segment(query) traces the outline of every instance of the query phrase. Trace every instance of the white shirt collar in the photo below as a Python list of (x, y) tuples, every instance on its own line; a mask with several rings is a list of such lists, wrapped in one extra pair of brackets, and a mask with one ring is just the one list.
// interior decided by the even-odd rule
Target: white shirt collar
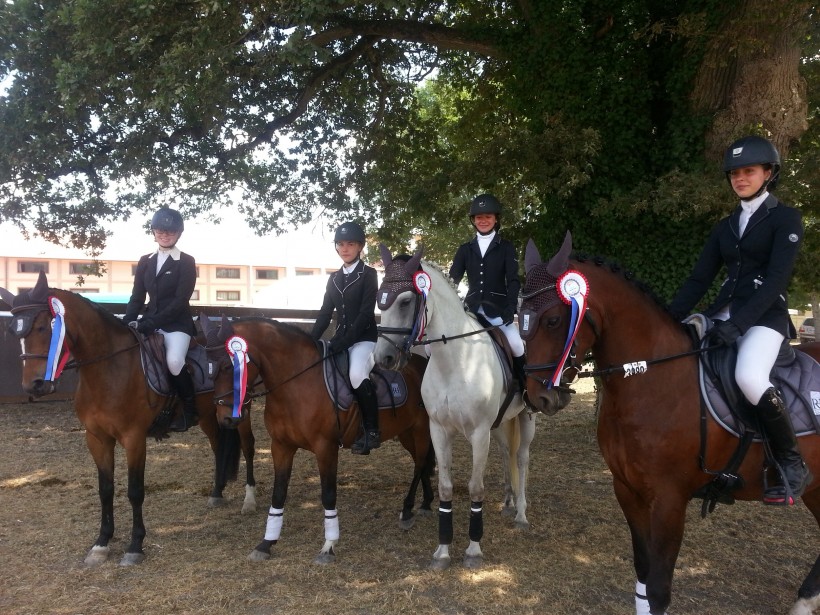
[(744, 211), (751, 215), (753, 214), (766, 199), (769, 195), (768, 191), (764, 191), (761, 195), (752, 199), (748, 200), (741, 200), (740, 204)]
[(347, 275), (353, 272), (356, 268), (359, 262), (359, 258), (355, 262), (348, 267), (343, 265), (342, 270), (345, 275)]
[(166, 249), (162, 248), (158, 248), (155, 254), (159, 255), (165, 255), (165, 258), (170, 257), (174, 260), (178, 261), (180, 258), (181, 252), (178, 247), (175, 245), (170, 248)]

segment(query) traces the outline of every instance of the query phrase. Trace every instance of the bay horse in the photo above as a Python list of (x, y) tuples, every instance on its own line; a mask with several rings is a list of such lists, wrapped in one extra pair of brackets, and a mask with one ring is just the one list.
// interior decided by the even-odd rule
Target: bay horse
[[(689, 334), (644, 285), (602, 258), (569, 257), (573, 246), (568, 232), (562, 248), (545, 264), (533, 242), (529, 243), (525, 260), (527, 275), (519, 323), (528, 348), (528, 397), (538, 409), (550, 415), (570, 403), (569, 379), (579, 371), (576, 359), (583, 359), (590, 349), (600, 378), (597, 436), (600, 449), (613, 477), (614, 491), (631, 533), (634, 566), (637, 576), (635, 605), (638, 615), (664, 613), (670, 603), (674, 568), (683, 539), (687, 502), (715, 477), (704, 470), (726, 468), (738, 445), (738, 438), (720, 426), (708, 412), (701, 415), (697, 357)], [(745, 482), (732, 496), (741, 500), (762, 501), (764, 452), (762, 443), (752, 443), (737, 473)], [(820, 556), (800, 588), (792, 615), (806, 615), (820, 605)], [(800, 450), (816, 476), (820, 475), (820, 436), (812, 434), (800, 437)], [(820, 524), (820, 490), (816, 479), (801, 498)], [(820, 344), (798, 346), (818, 361)]]
[[(323, 373), (324, 356), (311, 336), (294, 325), (264, 318), (250, 317), (230, 321), (224, 316), (220, 325), (209, 325), (207, 318), (200, 318), (208, 343), (208, 354), (214, 376), (214, 396), (218, 400), (217, 414), (222, 425), (229, 426), (246, 422), (247, 396), (228, 351), (235, 342), (243, 346), (242, 355), (248, 361), (235, 363), (243, 366), (244, 378), (251, 382), (261, 378), (265, 400), (264, 421), (271, 440), (271, 452), (274, 468), (274, 481), (265, 536), (249, 555), (251, 561), (261, 561), (271, 558), (271, 547), (279, 541), (283, 522), (284, 508), (295, 455), (298, 449), (309, 451), (315, 456), (319, 472), (325, 523), (325, 540), (314, 562), (325, 565), (335, 561), (335, 548), (339, 538), (339, 526), (336, 508), (338, 456), (340, 448), (349, 448), (359, 434), (360, 414), (356, 405), (346, 411), (338, 410), (328, 391)], [(407, 390), (406, 401), (392, 409), (380, 410), (379, 421), (383, 442), (396, 437), (414, 460), (414, 475), (398, 521), (403, 529), (409, 529), (415, 523), (413, 510), (418, 484), (422, 485), (423, 497), (418, 514), (433, 515), (430, 506), (434, 496), (430, 479), (435, 467), (427, 415), (421, 402), (420, 387), (426, 364), (426, 359), (416, 357), (402, 371)], [(378, 372), (370, 377), (378, 381)]]
[(420, 390), (430, 419), (430, 428), (438, 466), (439, 514), (439, 543), (430, 564), (430, 569), (443, 570), (449, 567), (453, 533), (452, 518), (453, 485), (451, 476), (454, 439), (459, 433), (466, 438), (472, 449), (472, 469), (469, 485), (470, 501), (469, 542), (462, 563), (466, 568), (479, 568), (484, 563), (480, 543), (483, 535), (484, 476), (489, 453), (491, 435), (501, 447), (505, 486), (505, 511), (514, 510), (516, 527), (528, 529), (526, 490), (529, 465), (529, 448), (535, 433), (535, 420), (516, 391), (498, 428), (493, 430), (506, 395), (502, 365), (491, 337), (477, 320), (465, 310), (452, 282), (436, 265), (423, 260), (421, 247), (411, 258), (393, 257), (384, 245), (379, 245), (386, 273), (377, 295), (381, 316), (380, 335), (375, 352), (376, 363), (386, 368), (401, 366), (411, 355), (412, 345), (428, 340), (429, 361)]
[[(138, 343), (132, 330), (112, 313), (76, 293), (49, 287), (45, 274), (41, 273), (34, 289), (16, 296), (5, 289), (0, 289), (0, 297), (12, 306), (12, 331), (20, 338), (22, 351), (22, 388), (35, 398), (55, 392), (60, 373), (71, 355), (78, 371), (78, 381), (73, 401), (77, 417), (84, 427), (87, 446), (97, 468), (101, 516), (99, 535), (84, 560), (87, 565), (99, 565), (108, 559), (115, 528), (113, 511), (115, 447), (118, 442), (125, 450), (128, 472), (128, 498), (132, 508), (132, 523), (130, 543), (120, 562), (124, 566), (138, 564), (144, 560), (143, 544), (146, 533), (143, 517), (146, 440), (155, 418), (165, 405), (165, 398), (153, 392), (148, 385), (142, 368)], [(253, 474), (253, 436), (249, 425), (239, 434), (218, 428), (212, 392), (204, 392), (196, 396), (201, 428), (208, 437), (216, 462), (214, 486), (208, 502), (212, 506), (224, 503), (223, 492), (226, 481), (236, 477), (240, 447), (244, 452), (247, 469), (246, 492), (242, 510), (246, 512), (255, 509), (255, 482)], [(168, 435), (166, 426), (152, 435), (158, 438)]]

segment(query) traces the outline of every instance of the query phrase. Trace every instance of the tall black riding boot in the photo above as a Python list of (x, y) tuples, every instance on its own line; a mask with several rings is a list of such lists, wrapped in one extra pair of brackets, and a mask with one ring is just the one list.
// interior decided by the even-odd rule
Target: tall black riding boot
[(355, 454), (368, 455), (372, 449), (380, 448), (380, 434), (378, 420), (378, 406), (375, 387), (370, 379), (365, 379), (358, 388), (353, 391), (359, 406), (360, 412), (362, 416), (363, 434), (355, 441), (351, 447), (351, 452)]
[[(813, 479), (812, 474), (805, 464), (799, 450), (797, 440), (792, 423), (784, 402), (777, 390), (772, 387), (766, 390), (756, 408), (769, 441), (775, 459), (782, 469), (784, 475), (778, 479), (777, 484), (766, 487), (763, 498), (764, 503), (776, 505), (793, 505)], [(788, 486), (783, 483), (784, 478)]]
[(526, 355), (522, 355), (512, 358), (512, 365), (514, 376), (518, 379), (519, 385), (519, 393), (523, 396), (526, 386), (526, 375), (524, 369), (526, 361)]
[(169, 428), (171, 431), (180, 432), (187, 431), (189, 428), (198, 424), (198, 414), (195, 397), (195, 388), (192, 377), (185, 367), (177, 376), (171, 375), (171, 381), (183, 405), (182, 412), (177, 414), (174, 418)]

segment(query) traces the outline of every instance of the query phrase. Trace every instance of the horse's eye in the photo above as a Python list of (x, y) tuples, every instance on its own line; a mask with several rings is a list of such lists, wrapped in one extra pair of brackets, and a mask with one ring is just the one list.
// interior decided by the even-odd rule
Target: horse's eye
[(407, 299), (402, 299), (400, 302), (400, 309), (404, 309), (408, 307), (411, 303), (411, 301), (408, 297)]
[(548, 318), (546, 324), (548, 328), (552, 328), (557, 327), (560, 321), (560, 317), (558, 316), (553, 316), (549, 318)]

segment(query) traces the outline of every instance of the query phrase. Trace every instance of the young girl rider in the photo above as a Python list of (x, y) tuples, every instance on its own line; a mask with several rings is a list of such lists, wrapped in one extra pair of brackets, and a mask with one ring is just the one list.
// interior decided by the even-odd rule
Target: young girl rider
[(685, 317), (705, 295), (721, 268), (725, 266), (728, 274), (715, 300), (703, 313), (716, 321), (710, 333), (710, 343), (720, 345), (737, 344), (738, 352), (735, 374), (736, 381), (744, 396), (755, 409), (788, 485), (780, 481), (765, 490), (763, 501), (768, 504), (792, 505), (813, 479), (802, 459), (793, 427), (782, 396), (771, 383), (769, 377), (783, 341), (795, 337), (795, 331), (787, 310), (787, 289), (803, 235), (801, 212), (785, 205), (770, 193), (777, 185), (780, 169), (780, 155), (767, 139), (750, 135), (733, 143), (725, 152), (723, 167), (727, 180), (740, 201), (732, 213), (714, 227), (689, 278), (685, 281), (670, 305), (670, 313), (679, 318)]
[(354, 222), (345, 222), (336, 229), (334, 240), (336, 252), (343, 261), (342, 267), (329, 278), (320, 312), (310, 334), (318, 341), (330, 323), (334, 310), (336, 314), (336, 330), (330, 341), (330, 353), (347, 351), (349, 359), (349, 379), (362, 416), (363, 432), (351, 447), (352, 453), (366, 455), (372, 450), (380, 447), (380, 434), (378, 420), (378, 409), (375, 387), (369, 377), (370, 372), (374, 365), (373, 355), (377, 339), (375, 310), (378, 282), (376, 270), (364, 264), (360, 257), (365, 244), (365, 233), (361, 226)]

